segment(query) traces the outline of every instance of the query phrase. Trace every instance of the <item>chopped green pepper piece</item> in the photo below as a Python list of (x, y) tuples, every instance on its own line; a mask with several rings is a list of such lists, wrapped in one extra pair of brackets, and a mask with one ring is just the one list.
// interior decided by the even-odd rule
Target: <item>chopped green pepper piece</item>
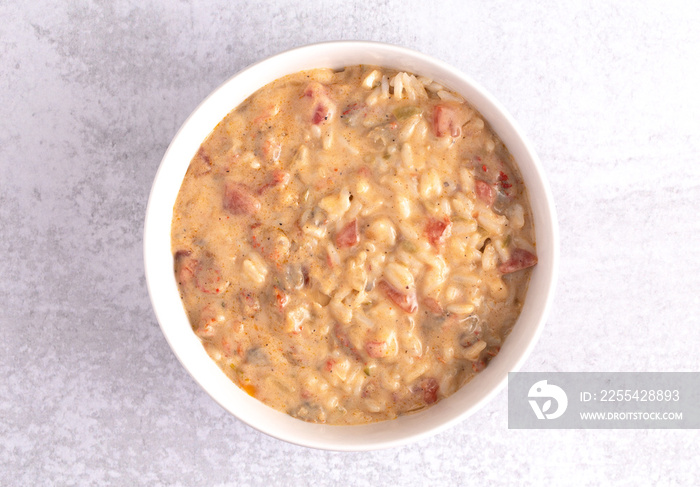
[(393, 113), (397, 120), (402, 120), (422, 113), (422, 109), (418, 107), (414, 106), (405, 106), (394, 109)]
[(416, 245), (412, 242), (408, 240), (403, 240), (401, 243), (402, 248), (408, 252), (413, 253), (414, 253), (418, 250), (417, 249)]

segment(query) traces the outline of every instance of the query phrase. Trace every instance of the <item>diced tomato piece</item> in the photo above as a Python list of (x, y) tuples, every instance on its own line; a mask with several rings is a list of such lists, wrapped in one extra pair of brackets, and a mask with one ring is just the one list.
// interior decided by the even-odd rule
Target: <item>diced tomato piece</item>
[(315, 81), (307, 86), (304, 92), (304, 96), (313, 99), (313, 108), (311, 118), (311, 122), (316, 125), (331, 120), (336, 110), (336, 106), (330, 98), (329, 95), (329, 91), (327, 87)]
[(317, 125), (328, 120), (329, 118), (330, 109), (326, 104), (320, 103), (316, 105), (312, 118), (312, 123)]
[(191, 171), (194, 176), (198, 177), (206, 174), (210, 172), (213, 166), (211, 159), (201, 146), (196, 155), (193, 159), (190, 165), (189, 171)]
[(314, 98), (327, 94), (327, 88), (320, 83), (316, 81), (311, 81), (307, 86), (304, 91), (304, 96)]
[(438, 381), (434, 378), (424, 378), (420, 384), (420, 388), (423, 393), (423, 398), (426, 404), (432, 404), (436, 402), (438, 398), (439, 386)]
[(282, 290), (278, 286), (273, 286), (275, 292), (275, 296), (278, 309), (281, 311), (285, 308), (289, 301), (289, 296)]
[(330, 254), (326, 253), (326, 263), (328, 267), (329, 268), (331, 269), (335, 267), (333, 260)]
[(365, 344), (365, 349), (368, 355), (373, 358), (378, 358), (385, 357), (388, 352), (388, 343), (385, 341), (370, 341)]
[(461, 127), (457, 119), (458, 115), (457, 111), (455, 109), (445, 105), (438, 105), (434, 108), (433, 117), (433, 126), (436, 137), (441, 137), (449, 135), (453, 137), (459, 137), (461, 134)]
[(516, 248), (511, 253), (510, 259), (499, 266), (499, 270), (502, 274), (506, 274), (518, 271), (536, 265), (538, 261), (537, 256), (526, 250), (520, 248)]
[(291, 176), (288, 172), (280, 170), (273, 170), (272, 175), (271, 182), (275, 185), (286, 185), (291, 180)]
[(492, 206), (496, 198), (496, 194), (494, 190), (491, 185), (482, 180), (476, 179), (475, 182), (475, 191), (477, 198), (484, 202), (488, 207)]
[(372, 176), (372, 169), (365, 165), (359, 167), (357, 171), (359, 176), (364, 177), (362, 178), (370, 179)]
[(404, 311), (408, 313), (412, 313), (416, 311), (418, 306), (417, 299), (415, 291), (408, 293), (403, 293), (399, 291), (386, 281), (382, 280), (377, 285), (378, 287), (387, 297)]
[(497, 180), (497, 184), (499, 184), (503, 190), (504, 193), (507, 194), (507, 190), (513, 186), (512, 184), (507, 181), (509, 181), (509, 177), (505, 172), (501, 171), (500, 170), (499, 175)]
[(209, 294), (217, 294), (224, 291), (228, 284), (221, 278), (221, 272), (215, 263), (213, 258), (205, 258), (201, 260), (194, 257), (191, 251), (187, 250), (182, 250), (175, 253), (175, 273), (178, 284), (183, 288), (192, 285), (202, 292)]
[(200, 338), (210, 338), (214, 336), (220, 323), (216, 311), (210, 306), (206, 306), (201, 311), (195, 332)]
[(336, 323), (334, 327), (334, 334), (337, 340), (339, 345), (344, 348), (355, 358), (361, 361), (361, 357), (357, 349), (351, 342), (345, 330), (341, 324)]
[(475, 373), (478, 373), (482, 371), (486, 366), (486, 365), (485, 361), (481, 360), (472, 363), (472, 368)]
[(195, 282), (198, 289), (203, 292), (209, 294), (218, 294), (224, 291), (228, 284), (222, 278), (221, 272), (212, 259), (206, 259), (199, 262), (195, 271)]
[(431, 311), (433, 314), (440, 315), (444, 314), (444, 310), (440, 303), (435, 299), (431, 297), (426, 297), (428, 298), (423, 299), (423, 303), (427, 309)]
[(223, 351), (225, 356), (230, 357), (236, 354), (237, 343), (234, 343), (225, 336), (221, 340), (221, 348)]
[(262, 194), (268, 189), (277, 186), (284, 186), (289, 183), (291, 179), (291, 175), (287, 172), (279, 169), (274, 169), (270, 174), (268, 181), (258, 189), (257, 193)]
[(336, 245), (339, 248), (351, 247), (359, 243), (359, 237), (357, 220), (355, 219), (345, 225), (336, 235), (335, 239)]
[(175, 273), (178, 284), (183, 287), (188, 285), (194, 281), (194, 277), (198, 262), (192, 255), (191, 250), (180, 250), (175, 253), (174, 259), (175, 263)]
[(261, 209), (261, 203), (253, 194), (247, 186), (241, 183), (233, 182), (228, 182), (225, 187), (223, 198), (223, 208), (233, 214), (245, 214), (250, 215), (255, 213)]
[(438, 246), (444, 243), (444, 242), (451, 234), (452, 223), (448, 216), (441, 219), (438, 219), (431, 217), (426, 225), (425, 230), (428, 239), (433, 246)]

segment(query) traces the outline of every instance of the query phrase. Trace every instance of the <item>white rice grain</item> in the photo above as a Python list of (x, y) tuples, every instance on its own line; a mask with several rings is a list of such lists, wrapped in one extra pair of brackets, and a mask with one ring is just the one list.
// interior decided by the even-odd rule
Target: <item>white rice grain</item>
[(461, 97), (451, 92), (444, 90), (440, 90), (436, 92), (438, 93), (437, 94), (440, 99), (444, 101), (450, 101), (459, 103), (463, 103), (464, 99)]

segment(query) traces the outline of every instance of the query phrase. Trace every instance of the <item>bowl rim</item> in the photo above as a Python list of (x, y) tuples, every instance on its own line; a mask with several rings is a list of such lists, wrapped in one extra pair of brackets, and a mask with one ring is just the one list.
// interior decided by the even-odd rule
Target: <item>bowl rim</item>
[[(559, 232), (554, 201), (541, 163), (531, 143), (515, 120), (500, 102), (466, 73), (442, 61), (412, 49), (374, 41), (327, 41), (293, 48), (260, 60), (239, 71), (211, 92), (190, 114), (175, 134), (158, 167), (149, 196), (144, 223), (144, 267), (147, 287), (155, 315), (168, 344), (182, 365), (205, 392), (239, 420), (265, 434), (296, 445), (334, 451), (365, 451), (395, 447), (434, 435), (465, 419), (479, 410), (505, 387), (509, 373), (519, 370), (534, 348), (541, 334), (552, 305), (559, 269)], [(198, 137), (191, 132), (205, 133), (199, 140), (199, 145), (227, 113), (255, 91), (281, 76), (313, 67), (337, 68), (354, 64), (374, 64), (390, 67), (392, 63), (402, 69), (419, 74), (440, 72), (443, 76), (433, 78), (464, 96), (483, 116), (495, 130), (494, 122), (508, 130), (508, 137), (519, 144), (520, 160), (516, 160), (528, 190), (532, 207), (532, 183), (536, 182), (538, 209), (533, 208), (539, 263), (533, 272), (524, 308), (513, 329), (515, 331), (526, 309), (536, 306), (531, 323), (520, 347), (509, 346), (513, 331), (504, 344), (503, 348), (487, 368), (454, 394), (424, 411), (389, 421), (353, 426), (313, 425), (290, 417), (246, 395), (206, 355), (211, 367), (200, 361), (195, 365), (190, 345), (184, 345), (182, 330), (171, 325), (174, 314), (186, 317), (177, 290), (175, 294), (180, 305), (179, 313), (163, 296), (172, 296), (174, 277), (170, 244), (170, 228), (173, 207), (164, 208), (163, 195), (172, 193), (172, 181), (177, 182), (176, 195), (185, 174), (180, 166), (181, 177), (172, 177), (173, 161), (186, 159), (187, 166), (198, 147), (188, 155), (180, 155), (186, 145), (182, 140), (187, 134), (192, 139)], [(490, 379), (486, 390), (469, 395), (462, 394), (471, 405), (467, 407), (444, 405), (471, 385), (480, 383)], [(252, 91), (238, 90), (239, 101), (232, 106), (218, 106), (226, 91), (247, 84), (255, 87)], [(227, 391), (227, 395), (216, 389), (225, 386), (204, 374), (217, 375), (217, 371), (239, 392)], [(487, 374), (507, 347), (514, 348), (508, 355), (508, 364), (495, 372)], [(287, 71), (270, 79), (266, 72), (277, 72), (284, 63), (307, 66)], [(167, 224), (167, 253), (163, 243), (163, 222), (157, 215), (170, 214)], [(538, 292), (544, 296), (536, 303), (530, 297), (536, 275), (538, 282)], [(208, 129), (199, 124), (223, 110), (223, 114)], [(435, 420), (429, 417), (439, 407), (448, 417), (444, 420)], [(396, 432), (402, 421), (414, 429), (412, 433)], [(260, 415), (249, 412), (264, 406), (269, 410)], [(206, 353), (190, 327), (191, 339)], [(511, 147), (499, 129), (498, 134), (512, 153)], [(366, 59), (366, 62), (345, 62), (340, 59)], [(337, 59), (334, 65), (325, 65), (323, 59)], [(293, 425), (276, 414), (289, 418), (301, 425)], [(527, 174), (521, 169), (523, 160), (527, 160)], [(169, 261), (170, 280), (164, 273)], [(383, 62), (372, 63), (379, 54)], [(286, 429), (280, 430), (278, 423), (284, 423)], [(467, 86), (470, 96), (463, 94)], [(375, 433), (381, 429), (385, 437)], [(543, 246), (547, 253), (539, 254)]]

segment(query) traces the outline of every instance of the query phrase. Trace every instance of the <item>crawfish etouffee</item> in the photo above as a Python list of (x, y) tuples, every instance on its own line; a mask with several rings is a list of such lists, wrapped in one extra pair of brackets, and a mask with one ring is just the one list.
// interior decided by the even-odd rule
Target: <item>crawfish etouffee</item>
[(378, 67), (355, 66), (340, 70), (312, 70), (286, 76), (260, 89), (222, 120), (193, 157), (174, 207), (172, 242), (176, 279), (189, 320), (209, 355), (236, 384), (263, 403), (306, 421), (333, 424), (357, 424), (385, 420), (422, 409), (454, 393), (487, 365), (497, 353), (521, 311), (532, 266), (537, 264), (532, 217), (526, 191), (510, 153), (478, 113), (458, 95), (429, 79)]

